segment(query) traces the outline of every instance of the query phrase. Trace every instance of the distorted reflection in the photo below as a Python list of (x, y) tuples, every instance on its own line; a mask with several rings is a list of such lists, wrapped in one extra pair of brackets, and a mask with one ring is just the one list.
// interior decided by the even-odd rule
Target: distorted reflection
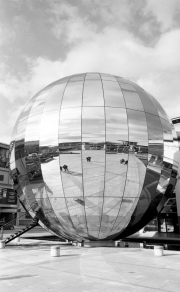
[(57, 146), (58, 144), (58, 129), (59, 115), (59, 111), (57, 110), (53, 110), (55, 111), (45, 112), (43, 113), (41, 118), (40, 133), (40, 145), (43, 146)]
[(55, 84), (51, 89), (47, 97), (47, 99), (43, 108), (43, 112), (59, 109), (60, 109), (61, 104), (63, 96), (64, 91), (66, 86), (66, 83), (62, 83), (64, 84)]
[(103, 202), (103, 198), (101, 197), (86, 197), (85, 200), (85, 206), (87, 225), (89, 238), (91, 239), (95, 239), (98, 238), (100, 228), (101, 218), (102, 208)]
[(77, 81), (84, 80), (85, 76), (85, 74), (77, 74), (71, 77), (69, 82)]
[(128, 132), (127, 117), (126, 110), (121, 108), (116, 109), (114, 108), (106, 108), (106, 162), (105, 185), (105, 196), (115, 196), (119, 197), (123, 196), (126, 178), (128, 159), (128, 154), (129, 150), (127, 144), (128, 146)]
[(104, 108), (94, 108), (89, 107), (83, 108), (82, 119), (82, 143), (83, 141), (82, 150), (83, 176), (84, 192), (84, 196), (103, 196), (104, 184), (105, 159), (105, 127), (104, 112)]
[(28, 118), (31, 108), (35, 100), (37, 95), (35, 95), (27, 104), (23, 110), (20, 116), (19, 117), (17, 122), (19, 122), (27, 118)]
[(135, 110), (144, 111), (144, 110), (141, 100), (139, 96), (136, 92), (132, 91), (127, 91), (129, 90), (122, 89), (122, 87), (121, 87), (125, 101), (127, 109), (128, 108), (130, 108)]
[(97, 80), (95, 79), (100, 79), (100, 74), (98, 73), (87, 73), (85, 77), (85, 79), (94, 79)]
[(105, 108), (106, 122), (106, 143), (111, 143), (111, 142), (115, 143), (119, 143), (119, 141), (128, 141), (128, 127), (127, 114), (125, 109), (119, 108), (111, 108), (107, 107)]
[(82, 114), (82, 142), (103, 143), (105, 142), (105, 127), (104, 108), (102, 107), (83, 107)]
[(30, 111), (29, 116), (32, 116), (37, 114), (42, 113), (45, 102), (47, 97), (50, 90), (50, 87), (47, 87), (49, 88), (43, 90), (39, 93), (38, 94), (35, 99), (35, 101), (34, 101)]
[(163, 160), (163, 132), (161, 122), (159, 117), (157, 116), (153, 116), (149, 114), (146, 113), (146, 117), (148, 128), (149, 137), (148, 162), (148, 168), (158, 173), (161, 173), (162, 164)]
[(83, 106), (104, 106), (104, 102), (103, 93), (102, 84), (101, 80), (85, 80), (84, 86), (83, 97)]
[(64, 197), (64, 194), (60, 175), (59, 160), (59, 155), (60, 153), (58, 145), (58, 132), (59, 114), (59, 110), (54, 110), (56, 111), (44, 112), (42, 115), (41, 124), (40, 147), (40, 159), (43, 178), (46, 185), (46, 190), (49, 198), (54, 197)]
[(169, 121), (169, 119), (165, 111), (159, 103), (152, 95), (148, 94), (151, 99), (155, 105), (158, 111), (158, 113), (161, 118), (166, 120)]
[(126, 108), (125, 107), (124, 98), (122, 92), (118, 83), (119, 82), (103, 81), (103, 88), (104, 92), (105, 106), (118, 107)]
[(78, 107), (82, 105), (82, 97), (83, 85), (83, 81), (79, 81), (75, 82), (69, 82), (66, 87), (65, 89), (63, 98), (61, 108), (74, 107)]
[(17, 159), (21, 158), (25, 156), (24, 151), (24, 145), (25, 131), (27, 120), (28, 119), (24, 120), (18, 124), (15, 140), (16, 140), (15, 143), (15, 159)]
[(117, 82), (116, 78), (113, 76), (109, 74), (100, 73), (100, 75), (102, 79), (102, 80), (106, 80), (113, 81)]
[(65, 199), (63, 198), (50, 198), (51, 205), (55, 213), (57, 218), (59, 221), (61, 226), (62, 226), (66, 233), (71, 234), (71, 235), (73, 238), (75, 237), (79, 239), (80, 239), (76, 230), (75, 229), (69, 213), (67, 207), (67, 203)]
[(136, 142), (138, 142), (142, 144), (147, 146), (148, 144), (148, 132), (146, 119), (145, 114), (144, 112), (141, 112), (133, 110), (127, 109), (128, 122), (129, 130), (129, 141)]
[(144, 108), (144, 110), (147, 114), (148, 113), (158, 116), (159, 116), (158, 113), (157, 109), (152, 101), (149, 97), (147, 93), (143, 90), (140, 88), (136, 86), (135, 88), (140, 98)]
[(119, 212), (119, 206), (121, 205), (122, 199), (123, 198), (109, 197), (104, 197), (103, 209), (102, 213), (101, 224), (100, 232), (98, 238), (101, 239), (107, 237), (110, 232), (111, 228), (112, 229), (117, 218), (117, 216)]
[(75, 228), (78, 233), (79, 234), (84, 237), (85, 235), (87, 238), (87, 232), (88, 232), (86, 223), (85, 208), (84, 198), (82, 197), (78, 197), (76, 198), (67, 198), (67, 208), (68, 208), (71, 219)]
[(70, 143), (70, 147), (71, 145), (71, 143), (81, 142), (81, 109), (80, 107), (78, 108), (73, 108), (61, 109), (60, 115), (59, 128), (59, 143)]
[(73, 197), (78, 199), (78, 198), (83, 196), (82, 174), (81, 157), (81, 153), (80, 146), (79, 144), (77, 148), (73, 147), (73, 150), (71, 147), (71, 151), (60, 151), (60, 165), (62, 181), (63, 185), (64, 195), (66, 197)]
[(161, 122), (163, 130), (164, 149), (164, 156), (166, 159), (167, 162), (168, 160), (171, 164), (174, 158), (174, 154), (178, 151), (178, 146), (176, 149), (174, 142), (172, 134), (171, 126), (168, 122), (163, 119), (161, 119)]

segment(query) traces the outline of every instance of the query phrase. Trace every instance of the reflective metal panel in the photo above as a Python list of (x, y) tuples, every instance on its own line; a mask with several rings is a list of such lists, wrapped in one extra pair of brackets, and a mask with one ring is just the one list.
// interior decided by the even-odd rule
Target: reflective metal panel
[(77, 74), (73, 76), (72, 76), (69, 81), (70, 82), (78, 81), (83, 80), (84, 80), (86, 74)]
[(61, 175), (63, 186), (64, 196), (67, 197), (73, 197), (75, 200), (83, 196), (82, 174), (81, 157), (81, 151), (79, 150), (74, 150), (70, 151), (60, 151), (60, 159)]
[[(58, 198), (51, 198), (49, 199), (52, 207), (57, 218), (60, 223), (60, 226), (62, 226), (63, 230), (64, 233), (72, 235), (71, 236), (71, 238), (76, 238), (80, 240), (82, 239), (78, 236), (78, 235), (77, 231), (75, 229), (69, 213), (67, 207), (67, 203), (65, 199), (64, 198), (60, 198), (56, 197)], [(68, 238), (68, 236), (65, 237)]]
[(101, 79), (103, 80), (107, 80), (117, 82), (116, 78), (113, 76), (109, 74), (100, 73)]
[(73, 224), (74, 225), (76, 230), (80, 236), (85, 237), (83, 236), (87, 237), (88, 230), (87, 229), (85, 211), (85, 207), (84, 198), (82, 197), (78, 197), (76, 198), (67, 198), (67, 207), (72, 220)]
[(146, 118), (148, 127), (149, 141), (148, 154), (149, 152), (148, 159), (148, 168), (158, 173), (161, 173), (162, 164), (163, 160), (163, 134), (162, 125), (159, 117), (146, 113)]
[(16, 160), (25, 156), (24, 149), (24, 145), (25, 131), (27, 120), (28, 119), (24, 120), (18, 124), (17, 131), (15, 137), (15, 158)]
[(178, 148), (176, 148), (173, 141), (173, 137), (171, 128), (171, 124), (163, 119), (161, 119), (161, 122), (163, 130), (164, 149), (164, 156), (166, 159), (167, 162), (168, 160), (171, 164), (171, 161), (173, 161), (175, 152), (179, 151), (178, 150)]
[(103, 79), (103, 88), (104, 92), (105, 106), (116, 107), (120, 107), (125, 108), (125, 105), (123, 95), (119, 85), (117, 82), (105, 81)]
[(105, 130), (104, 107), (95, 108), (89, 107), (84, 107), (82, 114), (82, 140), (83, 144), (82, 151), (82, 156), (83, 178), (84, 192), (84, 196), (103, 196), (104, 184), (105, 159)]
[[(39, 115), (32, 116), (27, 119), (27, 123), (25, 131), (25, 140), (26, 146), (29, 145), (31, 147), (33, 147), (34, 144), (39, 144), (39, 130), (41, 119), (41, 114), (37, 114)], [(30, 153), (37, 152), (35, 151), (31, 151)]]
[(101, 80), (85, 80), (84, 86), (83, 97), (83, 106), (104, 106), (104, 102), (103, 93), (102, 83)]
[(124, 91), (136, 92), (136, 88), (135, 90), (134, 86), (130, 85), (132, 84), (121, 83), (121, 81), (119, 81), (120, 86), (123, 91)]
[(136, 92), (123, 89), (122, 90), (122, 85), (121, 87), (125, 101), (126, 107), (132, 109), (143, 111), (144, 111), (144, 110), (141, 100), (139, 96)]
[(68, 83), (65, 89), (65, 90), (62, 103), (61, 108), (74, 107), (78, 107), (82, 105), (82, 97), (83, 85), (83, 81), (78, 81), (71, 83), (73, 82)]
[(86, 80), (90, 79), (92, 80), (95, 79), (93, 80), (100, 79), (100, 74), (98, 73), (87, 73), (85, 77)]
[(115, 196), (119, 197), (123, 196), (125, 184), (127, 170), (127, 166), (126, 161), (128, 161), (128, 151), (125, 150), (126, 141), (128, 141), (128, 133), (127, 114), (125, 109), (119, 108), (111, 108), (105, 107), (106, 121), (106, 162), (105, 185), (105, 196)]
[(30, 111), (29, 116), (32, 116), (37, 114), (42, 113), (45, 102), (47, 97), (50, 90), (50, 87), (47, 87), (49, 88), (43, 90), (39, 93), (38, 94), (35, 99), (35, 101), (34, 101)]
[(85, 208), (87, 224), (89, 238), (92, 239), (97, 239), (99, 234), (101, 220), (102, 208), (103, 202), (103, 198), (99, 197), (94, 197), (90, 196), (92, 197), (86, 197), (85, 200)]
[(49, 93), (46, 101), (43, 108), (43, 112), (59, 109), (60, 109), (61, 104), (63, 96), (64, 91), (66, 86), (66, 83), (61, 84), (55, 85), (51, 88), (51, 89)]
[(116, 219), (119, 211), (119, 206), (121, 205), (122, 199), (123, 198), (109, 197), (104, 197), (103, 207), (101, 221), (100, 232), (98, 237), (99, 239), (106, 238), (109, 234), (114, 225)]
[(64, 194), (60, 174), (59, 157), (58, 138), (59, 110), (54, 110), (56, 111), (44, 112), (42, 115), (40, 130), (40, 160), (43, 178), (49, 198), (56, 197), (64, 197)]
[[(92, 143), (92, 148), (94, 147), (95, 151), (96, 149), (96, 143), (101, 143), (99, 144), (101, 147), (101, 144), (104, 145), (105, 139), (105, 127), (104, 108), (102, 107), (83, 107), (82, 114), (82, 140), (85, 144), (84, 148), (88, 148), (87, 143)], [(91, 144), (89, 144), (89, 147), (91, 147)], [(93, 147), (93, 143), (95, 144)]]
[(152, 101), (149, 97), (147, 93), (143, 90), (142, 90), (138, 87), (134, 87), (136, 88), (136, 92), (137, 91), (143, 105), (144, 109), (145, 112), (158, 116), (159, 116), (157, 109)]
[[(132, 198), (137, 198), (140, 196), (143, 185), (146, 172), (146, 167), (144, 163), (136, 155), (132, 153), (133, 154), (129, 154), (128, 164), (128, 168), (126, 180), (126, 184), (124, 192), (124, 197), (128, 197), (129, 198), (134, 197)], [(143, 160), (147, 161), (147, 155), (146, 153), (143, 157)]]
[(29, 101), (28, 101), (27, 105), (26, 105), (18, 119), (18, 123), (19, 122), (25, 119), (29, 116), (30, 111), (35, 100), (37, 95), (36, 95)]
[[(123, 146), (124, 145), (123, 143), (124, 141), (128, 141), (128, 127), (127, 114), (125, 109), (119, 108), (114, 108), (106, 107), (105, 109), (106, 123), (106, 145), (112, 145), (114, 144), (114, 148), (116, 149), (116, 153), (118, 153), (118, 149), (120, 150)], [(108, 147), (111, 148), (110, 146)]]
[(165, 111), (159, 103), (153, 96), (149, 94), (149, 96), (155, 105), (158, 111), (159, 116), (164, 119), (168, 121), (169, 121), (169, 119)]
[(74, 145), (73, 143), (81, 142), (81, 109), (80, 107), (78, 108), (73, 108), (61, 109), (60, 113), (59, 130), (59, 143), (65, 143), (64, 146), (62, 144), (61, 146), (66, 148), (69, 149)]
[(142, 145), (147, 146), (148, 144), (148, 137), (147, 124), (145, 114), (144, 112), (135, 111), (133, 110), (127, 109), (128, 120), (129, 132), (129, 142), (135, 142), (135, 145)]

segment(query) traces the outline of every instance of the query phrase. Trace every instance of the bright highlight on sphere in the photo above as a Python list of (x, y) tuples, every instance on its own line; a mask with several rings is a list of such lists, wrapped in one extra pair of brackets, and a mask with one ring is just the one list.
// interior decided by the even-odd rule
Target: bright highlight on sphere
[(164, 194), (172, 190), (172, 177), (176, 175), (176, 163), (174, 159), (174, 154), (178, 149), (174, 129), (165, 112), (156, 99), (136, 84), (117, 76), (99, 73), (88, 73), (69, 76), (54, 82), (46, 87), (38, 93), (28, 102), (18, 118), (12, 134), (10, 167), (12, 174), (18, 181), (15, 186), (21, 201), (33, 218), (37, 209), (41, 206), (40, 225), (57, 235), (72, 240), (114, 240), (134, 233), (146, 225), (157, 213), (163, 201)]

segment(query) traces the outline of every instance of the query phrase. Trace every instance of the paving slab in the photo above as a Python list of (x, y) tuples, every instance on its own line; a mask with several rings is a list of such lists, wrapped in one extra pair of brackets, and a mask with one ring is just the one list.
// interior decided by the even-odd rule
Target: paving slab
[[(135, 248), (105, 247), (100, 247), (92, 248), (73, 246), (69, 244), (60, 242), (51, 242), (39, 240), (34, 240), (22, 239), (20, 243), (16, 244), (8, 244), (5, 249), (0, 249), (0, 292), (7, 292), (15, 291), (22, 292), (30, 292), (34, 291), (45, 292), (50, 291), (55, 292), (72, 291), (85, 292), (89, 291), (130, 292), (175, 291), (179, 292), (180, 282), (180, 252), (165, 250), (163, 257), (154, 257), (154, 250)], [(54, 244), (60, 245), (60, 257), (50, 257), (50, 246)]]

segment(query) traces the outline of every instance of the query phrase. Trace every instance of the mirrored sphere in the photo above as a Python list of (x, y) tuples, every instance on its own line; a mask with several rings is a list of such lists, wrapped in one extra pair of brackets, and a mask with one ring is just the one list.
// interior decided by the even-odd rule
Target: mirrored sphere
[(86, 73), (69, 76), (54, 82), (39, 92), (26, 104), (15, 125), (12, 136), (10, 150), (11, 154), (10, 163), (11, 174), (20, 200), (33, 218), (39, 208), (40, 223), (44, 228), (61, 237), (72, 240), (115, 240), (131, 234), (144, 227), (159, 211), (173, 190), (176, 178), (176, 166), (175, 154), (178, 150), (177, 138), (173, 127), (166, 113), (156, 99), (136, 84), (117, 76), (99, 73)]

